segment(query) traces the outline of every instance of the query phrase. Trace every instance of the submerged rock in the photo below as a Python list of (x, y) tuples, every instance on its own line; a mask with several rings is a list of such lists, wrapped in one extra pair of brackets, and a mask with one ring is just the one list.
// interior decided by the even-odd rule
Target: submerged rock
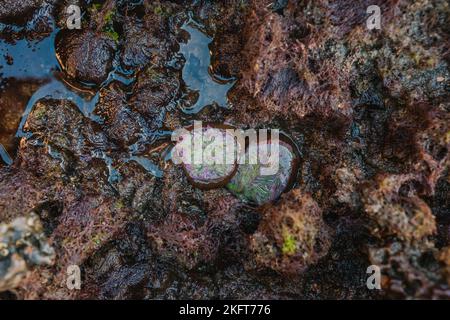
[(16, 288), (27, 272), (30, 265), (52, 265), (55, 255), (54, 249), (48, 243), (43, 231), (43, 227), (37, 215), (32, 212), (30, 215), (17, 218), (9, 224), (0, 224), (0, 292), (10, 290)]
[(102, 33), (94, 32), (90, 30), (84, 31), (63, 31), (58, 34), (55, 41), (57, 57), (63, 69), (70, 78), (85, 83), (98, 85), (107, 79), (108, 75), (112, 68), (112, 63), (116, 46), (114, 40)]
[[(262, 174), (262, 170), (271, 166), (273, 163), (264, 164), (260, 161), (256, 164), (251, 164), (246, 161), (246, 164), (240, 165), (236, 174), (227, 186), (228, 189), (239, 198), (259, 205), (276, 200), (282, 193), (292, 185), (297, 174), (299, 159), (294, 146), (287, 142), (280, 139), (279, 148), (279, 165), (276, 173), (267, 175)], [(248, 147), (245, 156), (247, 160), (252, 152), (259, 150), (259, 145), (253, 144)], [(268, 146), (271, 144), (268, 141)]]

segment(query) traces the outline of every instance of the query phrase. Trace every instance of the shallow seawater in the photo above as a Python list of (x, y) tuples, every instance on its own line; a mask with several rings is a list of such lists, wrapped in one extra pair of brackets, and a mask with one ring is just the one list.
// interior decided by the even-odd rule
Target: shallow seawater
[[(30, 41), (24, 39), (11, 43), (1, 40), (0, 43), (0, 66), (1, 64), (0, 79), (3, 84), (7, 83), (12, 80), (34, 81), (38, 81), (43, 84), (36, 90), (23, 108), (22, 116), (16, 134), (16, 138), (29, 137), (33, 134), (22, 130), (27, 118), (33, 107), (38, 100), (43, 98), (64, 99), (73, 101), (84, 115), (90, 117), (94, 120), (99, 122), (101, 120), (92, 115), (96, 103), (98, 99), (98, 94), (87, 94), (80, 92), (72, 91), (69, 86), (62, 79), (58, 62), (56, 58), (54, 42), (59, 29), (55, 28), (47, 37), (38, 41)], [(12, 161), (3, 155), (3, 160), (9, 165)]]
[(7, 165), (11, 165), (13, 161), (5, 148), (0, 143), (0, 157), (5, 164)]
[[(24, 132), (23, 128), (29, 115), (37, 101), (44, 98), (65, 99), (73, 102), (84, 116), (102, 125), (103, 119), (93, 113), (99, 98), (101, 88), (106, 86), (113, 81), (118, 81), (127, 86), (132, 85), (136, 76), (130, 72), (126, 72), (121, 69), (117, 59), (114, 62), (114, 68), (105, 82), (99, 88), (86, 87), (78, 83), (74, 84), (66, 81), (56, 56), (55, 47), (55, 38), (60, 30), (53, 26), (53, 31), (46, 37), (37, 41), (31, 41), (24, 39), (13, 42), (8, 42), (0, 39), (0, 95), (2, 94), (5, 86), (9, 82), (17, 80), (33, 82), (39, 82), (40, 84), (25, 105), (19, 106), (17, 112), (21, 117), (15, 136), (17, 139), (24, 138), (29, 138), (34, 134), (30, 132)], [(133, 146), (130, 150), (129, 159), (120, 160), (124, 162), (135, 161), (151, 174), (159, 177), (163, 176), (161, 170), (149, 160), (139, 154), (140, 146)], [(103, 146), (99, 146), (99, 150), (92, 152), (104, 161), (109, 173), (109, 182), (114, 183), (120, 180), (120, 175), (113, 165), (114, 161), (105, 152), (101, 151)], [(4, 146), (0, 144), (0, 162), (10, 166), (14, 161), (13, 152), (6, 150)], [(161, 132), (149, 132), (147, 137), (152, 140), (160, 136)]]
[(189, 35), (189, 40), (185, 43), (180, 43), (180, 53), (184, 56), (185, 62), (182, 72), (182, 78), (188, 90), (196, 93), (197, 97), (195, 104), (182, 110), (188, 114), (194, 114), (199, 112), (207, 106), (213, 105), (217, 105), (223, 108), (227, 108), (228, 104), (227, 93), (233, 86), (235, 82), (234, 79), (220, 79), (211, 72), (211, 53), (208, 45), (214, 40), (200, 30), (201, 26), (192, 19), (189, 19), (182, 27)]
[[(3, 95), (8, 86), (18, 83), (49, 83), (54, 76), (54, 72), (58, 70), (58, 63), (55, 56), (55, 52), (53, 42), (58, 29), (55, 28), (53, 32), (43, 39), (32, 41), (26, 39), (22, 39), (13, 41), (0, 40), (0, 95)], [(4, 146), (0, 145), (0, 157), (6, 165), (12, 164), (13, 160), (11, 155), (15, 150), (6, 150)], [(16, 115), (27, 109), (21, 102), (20, 90), (16, 90), (17, 102), (14, 106), (3, 106), (3, 108), (13, 107), (18, 109), (13, 111)], [(8, 132), (7, 134), (12, 136), (4, 138), (10, 140), (14, 139), (13, 134)], [(6, 26), (1, 24), (0, 29), (2, 32)]]
[(20, 40), (12, 44), (8, 43), (4, 40), (0, 40), (0, 78), (3, 80), (10, 78), (23, 79), (41, 79), (50, 78), (52, 72), (58, 69), (58, 63), (55, 56), (54, 45), (54, 39), (57, 32), (56, 29), (50, 36), (40, 41), (29, 41), (25, 39)]

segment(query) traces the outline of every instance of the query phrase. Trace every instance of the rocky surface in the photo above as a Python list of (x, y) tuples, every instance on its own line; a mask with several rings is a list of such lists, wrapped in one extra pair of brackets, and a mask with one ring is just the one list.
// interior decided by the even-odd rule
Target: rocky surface
[(4, 23), (5, 22), (15, 22), (22, 23), (33, 14), (33, 12), (41, 6), (44, 2), (44, 0), (31, 0), (19, 1), (9, 0), (5, 0), (0, 3), (0, 22)]
[(30, 213), (29, 215), (16, 218), (9, 224), (0, 224), (0, 291), (2, 292), (16, 289), (28, 272), (28, 268), (34, 265), (38, 265), (51, 266), (54, 262), (55, 254), (54, 250), (47, 241), (42, 224), (38, 216), (34, 213)]
[[(81, 30), (69, 31), (64, 27), (66, 1), (47, 2), (47, 9), (20, 28), (6, 28), (1, 38), (37, 40), (50, 36), (48, 19), (54, 19), (57, 36), (54, 50), (41, 53), (56, 55), (60, 64), (47, 77), (61, 86), (40, 96), (24, 120), (24, 136), (13, 137), (26, 101), (42, 83), (36, 79), (6, 79), (9, 86), (1, 88), (0, 143), (6, 145), (14, 163), (0, 166), (0, 223), (7, 225), (32, 211), (41, 219), (43, 232), (54, 250), (54, 265), (25, 264), (26, 277), (6, 277), (0, 257), (0, 297), (28, 298), (173, 299), (250, 298), (356, 299), (369, 298), (449, 298), (450, 184), (449, 90), (450, 86), (449, 32), (450, 8), (446, 0), (378, 0), (383, 16), (381, 30), (366, 30), (368, 1), (287, 1), (286, 5), (275, 9), (269, 1), (136, 1), (107, 0), (102, 6), (81, 0), (84, 16)], [(241, 129), (260, 128), (281, 129), (298, 149), (299, 159), (294, 178), (284, 194), (278, 193), (262, 206), (242, 199), (221, 186), (206, 191), (192, 184), (182, 167), (170, 162), (170, 131), (191, 125), (194, 120), (225, 124)], [(235, 76), (226, 107), (206, 106), (197, 114), (183, 113), (199, 99), (183, 82), (186, 59), (180, 52), (180, 44), (187, 44), (191, 35), (182, 28), (189, 19), (196, 22), (197, 31), (208, 35), (211, 66), (208, 71), (217, 84)], [(24, 1), (7, 6), (0, 3), (0, 18), (18, 19), (14, 10), (33, 9), (39, 1)], [(80, 291), (66, 287), (67, 266), (79, 265), (84, 278)], [(382, 273), (382, 290), (367, 290), (367, 266), (378, 264)], [(20, 68), (21, 62), (16, 57), (11, 65)], [(15, 250), (15, 245), (8, 243), (7, 250)]]
[(56, 44), (56, 49), (57, 55), (63, 69), (67, 74), (71, 78), (81, 82), (90, 83), (98, 85), (107, 79), (108, 75), (112, 68), (112, 63), (115, 46), (114, 41), (105, 35), (99, 34), (89, 31), (84, 32), (74, 31), (59, 33)]

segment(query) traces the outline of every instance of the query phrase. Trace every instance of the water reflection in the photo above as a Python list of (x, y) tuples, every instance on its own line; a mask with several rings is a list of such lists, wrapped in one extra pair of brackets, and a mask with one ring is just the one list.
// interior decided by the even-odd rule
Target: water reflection
[(194, 114), (199, 112), (205, 107), (211, 105), (217, 105), (226, 109), (228, 103), (227, 94), (236, 81), (230, 80), (217, 79), (211, 72), (211, 53), (209, 49), (209, 45), (213, 40), (198, 29), (198, 25), (194, 20), (190, 19), (181, 28), (190, 34), (190, 38), (187, 43), (180, 43), (180, 53), (185, 57), (185, 63), (182, 72), (182, 78), (188, 89), (189, 90), (195, 92), (198, 96), (197, 100), (194, 105), (183, 109), (183, 113)]

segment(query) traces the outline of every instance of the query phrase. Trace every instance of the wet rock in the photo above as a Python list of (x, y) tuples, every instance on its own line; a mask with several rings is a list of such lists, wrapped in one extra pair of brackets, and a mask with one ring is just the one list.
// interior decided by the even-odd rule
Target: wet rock
[(449, 287), (450, 285), (450, 247), (447, 246), (447, 247), (442, 248), (439, 253), (438, 256), (439, 261), (441, 261), (444, 266), (443, 272), (447, 279), (447, 283)]
[(144, 168), (134, 161), (130, 161), (122, 165), (119, 171), (122, 177), (122, 179), (118, 182), (116, 187), (122, 199), (122, 200), (117, 203), (122, 206), (129, 205), (146, 219), (152, 221), (157, 221), (161, 219), (165, 216), (165, 210), (164, 205), (161, 200), (161, 194), (162, 184), (156, 177), (146, 172)]
[(177, 166), (173, 165), (167, 168), (160, 193), (159, 207), (162, 204), (165, 215), (158, 221), (153, 222), (148, 228), (148, 236), (152, 247), (164, 261), (172, 263), (176, 261), (183, 269), (194, 270), (208, 269), (214, 265), (218, 256), (225, 247), (230, 252), (236, 249), (233, 255), (239, 255), (240, 250), (231, 245), (227, 247), (223, 242), (227, 237), (238, 241), (240, 237), (231, 235), (240, 234), (239, 225), (236, 218), (236, 213), (238, 201), (222, 189), (205, 191), (194, 188), (189, 184), (182, 169)]
[(354, 28), (358, 26), (365, 26), (365, 23), (369, 15), (365, 12), (370, 5), (375, 5), (379, 6), (385, 20), (392, 18), (393, 12), (399, 0), (382, 0), (368, 1), (366, 0), (357, 2), (349, 0), (341, 0), (339, 1), (335, 1), (329, 5), (329, 14), (331, 22), (334, 26), (338, 26), (339, 34), (347, 34)]
[(115, 81), (100, 90), (100, 97), (95, 109), (95, 113), (104, 119), (103, 127), (107, 135), (115, 142), (123, 146), (129, 146), (136, 142), (140, 136), (144, 135), (148, 130), (146, 122), (140, 114), (136, 111), (131, 110), (127, 102), (127, 96), (125, 90), (119, 82)]
[(432, 211), (435, 216), (438, 230), (438, 239), (437, 246), (450, 246), (450, 216), (448, 213), (448, 208), (450, 208), (450, 181), (447, 180), (447, 177), (444, 176), (439, 179), (433, 196), (425, 197), (424, 199), (429, 205)]
[(43, 178), (42, 183), (53, 181), (55, 187), (70, 181), (76, 185), (81, 185), (85, 192), (99, 192), (107, 194), (111, 191), (111, 185), (119, 178), (115, 169), (116, 163), (110, 150), (116, 150), (117, 146), (110, 142), (99, 124), (84, 116), (73, 102), (66, 100), (48, 99), (44, 98), (36, 102), (23, 128), (31, 137), (25, 140), (19, 149), (18, 156), (21, 160), (19, 164), (22, 169), (30, 171)]
[(436, 110), (432, 110), (428, 116), (428, 124), (424, 129), (416, 134), (415, 139), (415, 144), (417, 148), (419, 156), (419, 162), (416, 166), (426, 177), (426, 183), (428, 191), (432, 194), (434, 194), (435, 188), (441, 176), (445, 176), (445, 172), (450, 168), (450, 136), (449, 132), (450, 114), (445, 108), (439, 108)]
[(51, 198), (54, 196), (54, 191), (58, 188), (58, 184), (53, 182), (53, 188), (49, 188), (49, 182), (39, 179), (39, 172), (35, 166), (36, 172), (28, 172), (25, 170), (18, 170), (17, 168), (11, 167), (9, 170), (0, 172), (0, 221), (10, 221), (17, 217), (20, 217), (23, 213), (32, 211), (39, 202), (43, 201), (46, 197)]
[(145, 65), (149, 62), (152, 55), (152, 49), (160, 43), (160, 39), (153, 37), (151, 37), (138, 21), (134, 20), (129, 20), (125, 25), (125, 35), (124, 33), (125, 43), (123, 50), (122, 48), (121, 57), (122, 61), (125, 67), (136, 67)]
[[(115, 233), (120, 232), (124, 226), (126, 215), (130, 214), (127, 208), (118, 205), (116, 201), (109, 199), (102, 198), (95, 201), (87, 196), (84, 199), (80, 197), (79, 201), (73, 202), (66, 206), (60, 218), (61, 222), (53, 232), (53, 236), (59, 240), (69, 237), (63, 250), (65, 258), (77, 264), (80, 263), (104, 244), (111, 240)], [(77, 216), (82, 217), (82, 222), (78, 221)], [(79, 241), (84, 242), (83, 246), (78, 245)], [(83, 236), (75, 237), (76, 233)]]
[(141, 116), (131, 111), (128, 108), (124, 107), (115, 114), (114, 118), (109, 118), (108, 122), (115, 121), (108, 127), (107, 131), (109, 135), (114, 141), (121, 142), (127, 146), (131, 145), (138, 140), (140, 134), (146, 127), (142, 128), (140, 125), (145, 123), (142, 118), (141, 124), (139, 121)]
[(363, 200), (366, 214), (373, 220), (375, 224), (371, 229), (372, 234), (379, 237), (394, 236), (407, 242), (423, 239), (424, 237), (432, 235), (436, 232), (436, 227), (435, 218), (427, 204), (417, 196), (418, 191), (413, 187), (404, 188), (410, 183), (415, 181), (415, 177), (411, 175), (380, 175), (371, 186), (366, 186), (363, 190), (364, 195)]
[[(230, 191), (241, 199), (245, 200), (258, 205), (270, 202), (275, 200), (292, 185), (297, 175), (299, 160), (294, 146), (280, 139), (279, 148), (279, 157), (264, 165), (259, 159), (257, 164), (240, 164), (238, 170), (235, 175), (227, 186)], [(246, 160), (252, 152), (259, 152), (260, 148), (258, 144), (251, 144), (248, 148), (245, 154)], [(263, 174), (264, 170), (273, 166), (275, 163), (276, 173)], [(271, 143), (268, 142), (268, 149)]]
[(114, 40), (102, 33), (89, 30), (75, 31), (64, 30), (59, 33), (55, 41), (57, 57), (65, 73), (72, 79), (87, 84), (93, 84), (98, 85), (107, 79), (108, 75), (112, 68), (112, 63), (116, 46)]
[(122, 63), (126, 69), (135, 68), (141, 69), (151, 61), (153, 65), (162, 66), (167, 62), (170, 53), (171, 37), (167, 31), (168, 25), (164, 16), (153, 13), (149, 13), (141, 19), (134, 17), (128, 17), (124, 24), (124, 45), (121, 54)]
[(130, 99), (130, 104), (133, 109), (141, 113), (149, 124), (152, 129), (160, 128), (163, 123), (166, 111), (171, 106), (169, 105), (178, 95), (180, 85), (178, 75), (170, 71), (166, 71), (149, 66), (139, 74), (133, 89), (132, 95)]
[(174, 212), (182, 213), (186, 214), (190, 217), (195, 217), (195, 219), (199, 219), (200, 223), (204, 223), (206, 214), (202, 204), (203, 190), (193, 187), (188, 181), (184, 170), (179, 166), (177, 166), (172, 163), (168, 163), (165, 168), (165, 172), (162, 184), (161, 196), (159, 201), (163, 207), (164, 216)]
[[(41, 100), (32, 109), (25, 128), (33, 136), (22, 139), (14, 163), (0, 169), (0, 221), (9, 221), (33, 210), (41, 216), (45, 232), (53, 243), (59, 260), (55, 266), (30, 268), (13, 293), (18, 298), (98, 298), (103, 299), (126, 298), (213, 298), (262, 299), (323, 298), (330, 299), (393, 298), (448, 298), (449, 253), (448, 187), (445, 183), (449, 166), (448, 105), (448, 25), (450, 9), (446, 0), (373, 0), (383, 9), (382, 29), (368, 32), (365, 27), (367, 1), (214, 1), (108, 1), (101, 5), (88, 2), (79, 36), (95, 40), (73, 47), (74, 72), (102, 83), (110, 67), (97, 66), (93, 55), (104, 57), (101, 43), (104, 36), (121, 46), (116, 62), (126, 69), (127, 87), (114, 84), (101, 89), (96, 118), (67, 101)], [(183, 127), (194, 119), (181, 113), (180, 108), (196, 99), (193, 95), (179, 101), (182, 61), (170, 56), (178, 49), (171, 37), (188, 35), (180, 29), (190, 16), (204, 25), (200, 28), (213, 38), (212, 47), (202, 46), (201, 52), (212, 57), (211, 69), (202, 68), (220, 82), (231, 75), (239, 79), (228, 97), (234, 109), (209, 108), (197, 116), (204, 121), (232, 123), (239, 127), (278, 128), (288, 131), (302, 152), (302, 169), (296, 181), (302, 188), (282, 196), (279, 203), (256, 208), (246, 202), (260, 192), (271, 194), (260, 180), (238, 198), (222, 188), (205, 191), (191, 186), (183, 169), (161, 160), (158, 165), (164, 173), (157, 177), (143, 169), (143, 159), (162, 159), (165, 155), (164, 147), (153, 145), (153, 129)], [(0, 38), (37, 40), (49, 36), (51, 10), (41, 9), (26, 26), (4, 29)], [(3, 132), (13, 137), (21, 111), (8, 107), (22, 101), (11, 93), (21, 84), (15, 84), (0, 93)], [(69, 264), (80, 264), (84, 274), (82, 290), (68, 290), (64, 284)], [(382, 290), (366, 290), (367, 266), (375, 263), (382, 268)], [(25, 66), (10, 51), (2, 71)], [(57, 26), (65, 29), (65, 1), (58, 1)], [(96, 83), (67, 74), (70, 85), (78, 87)], [(334, 232), (331, 249), (329, 233), (321, 214)], [(38, 45), (36, 55), (53, 54), (49, 51)], [(129, 225), (138, 225), (142, 232), (127, 230)], [(26, 100), (29, 94), (21, 89), (16, 92)], [(138, 157), (129, 159), (131, 149)], [(118, 68), (115, 77), (125, 71)], [(13, 9), (23, 4), (10, 4)]]
[(37, 207), (34, 208), (34, 212), (39, 216), (42, 222), (44, 234), (48, 236), (51, 234), (58, 224), (58, 218), (62, 212), (63, 208), (62, 202), (58, 201), (48, 201), (40, 203)]
[(45, 272), (35, 269), (21, 284), (19, 290), (21, 298), (28, 299), (76, 299), (82, 293), (78, 290), (69, 290), (66, 285), (60, 286), (67, 281), (67, 270), (70, 265), (77, 265), (81, 267), (84, 261), (116, 237), (123, 230), (125, 223), (125, 217), (131, 214), (126, 208), (116, 206), (116, 202), (91, 193), (76, 199), (65, 198), (64, 208), (59, 218), (59, 223), (53, 231), (51, 237), (53, 243), (64, 244), (55, 248), (59, 262), (52, 269)]
[[(24, 130), (31, 133), (39, 134), (43, 134), (57, 131), (61, 128), (65, 132), (75, 131), (83, 122), (84, 117), (77, 107), (73, 102), (66, 100), (48, 99), (44, 98), (36, 102), (32, 110), (27, 118), (26, 124), (24, 126)], [(70, 143), (68, 142), (62, 141), (61, 146), (65, 147), (69, 147)], [(71, 137), (71, 135), (67, 133), (66, 137)]]
[(232, 265), (241, 261), (242, 257), (248, 253), (247, 247), (246, 236), (245, 232), (253, 233), (257, 226), (259, 214), (253, 211), (253, 215), (258, 214), (255, 221), (250, 221), (256, 217), (250, 217), (250, 213), (244, 211), (249, 211), (253, 209), (243, 205), (240, 201), (230, 194), (224, 189), (215, 189), (204, 193), (204, 206), (207, 213), (207, 217), (204, 229), (211, 238), (214, 239), (217, 246), (217, 253), (216, 264), (224, 266)]
[(41, 138), (47, 144), (51, 144), (60, 149), (66, 150), (79, 157), (88, 155), (92, 151), (96, 149), (103, 151), (113, 147), (98, 124), (87, 118), (86, 119), (78, 108), (72, 101), (67, 100), (49, 99), (45, 98), (37, 101), (28, 117), (24, 127), (25, 131), (33, 134), (33, 138)]
[(143, 299), (147, 296), (151, 286), (149, 282), (156, 274), (160, 265), (152, 254), (147, 241), (144, 227), (141, 221), (135, 221), (129, 223), (119, 235), (112, 241), (108, 243), (88, 259), (83, 265), (86, 274), (90, 279), (89, 283), (102, 283), (99, 287), (93, 285), (83, 286), (81, 295), (88, 298), (102, 297), (100, 299)]
[(302, 84), (300, 79), (297, 74), (293, 69), (289, 68), (285, 68), (278, 71), (274, 74), (268, 80), (264, 85), (262, 93), (264, 97), (271, 97), (275, 99), (279, 99), (281, 103), (287, 103), (288, 94), (293, 91), (296, 91), (296, 86), (305, 86), (305, 84)]
[(116, 299), (142, 299), (146, 297), (142, 294), (146, 291), (140, 288), (145, 288), (147, 283), (150, 270), (148, 262), (131, 266), (124, 266), (111, 272), (107, 281), (102, 284), (104, 289), (101, 295), (102, 298), (107, 300)]
[[(238, 75), (240, 69), (239, 64), (235, 63), (234, 57), (229, 57), (236, 52), (224, 52), (228, 48), (219, 47), (214, 53), (217, 55), (212, 58), (214, 58), (213, 62), (213, 68), (214, 72), (224, 78), (229, 78)], [(232, 49), (237, 51), (236, 47), (240, 47), (236, 44), (233, 46), (229, 45), (233, 48), (228, 50), (232, 51)], [(229, 41), (236, 41), (234, 38)]]
[(222, 18), (224, 22), (220, 27), (211, 44), (211, 66), (214, 73), (224, 78), (238, 77), (246, 62), (242, 58), (242, 52), (245, 42), (245, 37), (242, 31), (244, 27), (243, 22), (245, 21), (242, 17), (246, 12), (245, 8), (231, 10), (228, 16), (225, 8), (219, 15), (227, 15)]
[[(342, 64), (346, 54), (345, 44), (333, 44), (320, 36), (322, 32), (317, 25), (322, 23), (320, 16), (322, 8), (317, 5), (314, 17), (309, 17), (308, 13), (303, 13), (303, 7), (299, 5), (285, 7), (284, 16), (269, 11), (270, 9), (262, 6), (254, 9), (246, 24), (246, 42), (242, 55), (247, 65), (241, 70), (242, 80), (239, 86), (265, 107), (260, 110), (260, 114), (270, 118), (279, 117), (290, 119), (294, 116), (301, 118), (312, 115), (326, 118), (335, 115), (347, 117), (351, 114), (351, 106), (350, 95), (346, 85), (342, 87), (342, 83), (347, 83), (348, 79), (347, 75), (340, 72)], [(260, 16), (265, 16), (265, 22), (261, 23)]]
[(273, 11), (278, 13), (282, 15), (283, 15), (284, 11), (288, 4), (288, 0), (276, 0), (272, 6), (272, 9)]
[(444, 248), (439, 252), (430, 241), (420, 241), (409, 244), (393, 241), (382, 247), (370, 247), (369, 252), (370, 262), (380, 267), (382, 276), (381, 283), (382, 292), (383, 296), (392, 299), (441, 299), (448, 300), (450, 297), (450, 286), (447, 278), (446, 267), (448, 267), (448, 249)]
[(8, 0), (3, 0), (0, 4), (0, 22), (5, 23), (25, 23), (31, 16), (35, 10), (41, 6), (44, 2), (44, 0), (26, 0), (22, 1)]
[(337, 168), (335, 177), (336, 191), (334, 195), (337, 201), (344, 204), (344, 203), (356, 209), (360, 204), (359, 200), (360, 200), (358, 187), (361, 180), (360, 181), (362, 174), (359, 170), (351, 171), (347, 167)]
[(309, 266), (315, 263), (328, 252), (331, 242), (328, 228), (322, 219), (322, 211), (314, 200), (308, 194), (302, 193), (299, 189), (295, 189), (282, 197), (280, 203), (275, 206), (268, 206), (262, 210), (262, 219), (256, 232), (250, 236), (249, 245), (251, 251), (257, 268), (269, 268), (281, 273), (289, 275), (294, 275), (304, 271)]
[(448, 32), (445, 31), (445, 22), (450, 16), (450, 10), (446, 2), (441, 0), (435, 1), (422, 0), (412, 3), (405, 1), (400, 1), (397, 6), (396, 22), (387, 24), (386, 32), (390, 41), (386, 42), (381, 50), (379, 50), (378, 67), (382, 74), (385, 86), (391, 95), (403, 100), (407, 95), (413, 100), (426, 101), (433, 105), (447, 96), (450, 77), (448, 67), (448, 56), (445, 52), (445, 46), (437, 43), (447, 43), (449, 38)]
[(15, 289), (27, 273), (29, 267), (36, 265), (53, 265), (55, 256), (55, 251), (49, 244), (43, 232), (43, 228), (38, 216), (33, 213), (29, 215), (17, 218), (8, 224), (4, 223), (0, 225), (0, 292)]
[(151, 226), (148, 235), (153, 248), (160, 254), (162, 258), (169, 261), (174, 260), (184, 267), (190, 270), (212, 262), (217, 253), (217, 246), (214, 239), (199, 225), (198, 219), (192, 218), (180, 213), (173, 213), (168, 215), (162, 224), (158, 226)]

